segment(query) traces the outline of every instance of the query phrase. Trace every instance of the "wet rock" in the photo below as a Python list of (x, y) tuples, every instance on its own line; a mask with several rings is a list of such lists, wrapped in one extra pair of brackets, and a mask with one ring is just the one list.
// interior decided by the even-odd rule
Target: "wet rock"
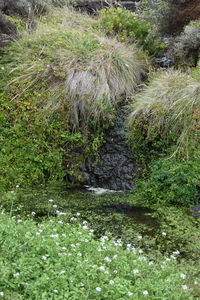
[(156, 58), (155, 61), (156, 65), (163, 68), (167, 68), (171, 67), (174, 63), (173, 59), (166, 56), (164, 56), (160, 58)]
[(115, 126), (108, 131), (105, 137), (105, 143), (102, 147), (100, 151), (100, 161), (98, 165), (95, 165), (93, 161), (87, 161), (84, 172), (86, 173), (88, 180), (87, 184), (88, 184), (94, 187), (100, 187), (112, 190), (116, 190), (127, 191), (133, 189), (133, 181), (132, 177), (134, 166), (133, 158), (127, 146), (125, 139), (125, 133), (123, 127), (125, 117), (125, 113), (122, 109), (118, 115)]
[(200, 204), (195, 207), (193, 207), (191, 211), (193, 216), (200, 218)]

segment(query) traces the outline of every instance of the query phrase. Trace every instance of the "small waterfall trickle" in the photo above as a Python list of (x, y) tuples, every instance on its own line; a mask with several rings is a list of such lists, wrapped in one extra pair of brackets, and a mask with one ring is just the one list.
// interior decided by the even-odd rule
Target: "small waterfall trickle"
[(128, 191), (134, 188), (132, 178), (134, 165), (133, 161), (133, 157), (128, 148), (125, 138), (124, 122), (126, 115), (124, 109), (119, 110), (117, 118), (114, 126), (108, 130), (104, 138), (105, 142), (102, 146), (100, 152), (100, 156), (99, 163), (95, 166), (94, 162), (90, 161), (86, 163), (85, 172), (87, 175), (88, 180), (88, 184), (93, 187), (99, 187), (111, 190), (120, 191)]

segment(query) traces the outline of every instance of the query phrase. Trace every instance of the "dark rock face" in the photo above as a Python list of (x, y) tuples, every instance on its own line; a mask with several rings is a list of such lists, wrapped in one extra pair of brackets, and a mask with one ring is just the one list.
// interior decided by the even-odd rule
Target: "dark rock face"
[(115, 190), (127, 191), (133, 189), (133, 184), (132, 177), (134, 164), (133, 163), (132, 156), (127, 147), (125, 140), (124, 124), (125, 114), (123, 111), (120, 111), (117, 118), (115, 126), (109, 130), (105, 137), (105, 143), (102, 147), (100, 154), (100, 162), (97, 166), (93, 166), (92, 162), (87, 162), (85, 172), (88, 179), (88, 184), (94, 187), (100, 187), (108, 189)]
[(10, 41), (14, 40), (17, 36), (17, 29), (15, 25), (6, 19), (6, 18), (0, 11), (0, 48), (6, 46)]
[(99, 0), (76, 0), (76, 7), (82, 11), (85, 11), (89, 13), (95, 13), (99, 10), (103, 8), (107, 7), (111, 5), (114, 6), (122, 6), (130, 10), (135, 10), (135, 3), (139, 1), (141, 0), (138, 0)]
[(163, 33), (167, 33), (180, 32), (182, 29), (189, 21), (198, 19), (200, 16), (200, 0), (168, 0), (169, 2), (169, 9), (166, 15), (166, 17), (163, 24), (163, 30), (162, 28)]

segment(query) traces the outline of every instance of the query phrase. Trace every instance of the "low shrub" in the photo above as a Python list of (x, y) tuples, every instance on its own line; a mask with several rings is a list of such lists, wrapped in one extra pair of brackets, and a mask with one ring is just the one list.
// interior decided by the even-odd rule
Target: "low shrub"
[(133, 42), (137, 41), (146, 50), (151, 54), (157, 54), (164, 49), (164, 45), (160, 39), (156, 35), (155, 28), (148, 22), (144, 20), (137, 15), (125, 9), (119, 8), (107, 8), (109, 9), (104, 9), (100, 11), (100, 22), (99, 20), (100, 27), (104, 29), (107, 34), (112, 34), (117, 35), (120, 41), (128, 41)]
[(148, 177), (144, 180), (138, 181), (138, 189), (136, 192), (140, 199), (147, 202), (152, 204), (154, 203), (172, 205), (177, 205), (188, 206), (193, 205), (198, 203), (200, 197), (199, 196), (198, 188), (200, 185), (200, 166), (199, 151), (195, 158), (188, 160), (177, 161), (176, 159), (162, 159), (154, 161), (150, 164), (150, 173)]
[(93, 240), (93, 231), (88, 226), (86, 221), (79, 225), (66, 223), (65, 218), (62, 216), (37, 224), (31, 220), (22, 220), (18, 218), (11, 218), (1, 212), (0, 219), (0, 236), (2, 256), (0, 256), (1, 270), (0, 296), (4, 299), (89, 299), (143, 299), (147, 298), (152, 299), (158, 298), (167, 299), (172, 295), (176, 299), (194, 299), (191, 280), (194, 280), (198, 270), (192, 266), (187, 274), (184, 265), (179, 265), (176, 259), (165, 258), (155, 261), (149, 261), (148, 257), (142, 253), (142, 249), (136, 249), (131, 245), (124, 249), (120, 241), (109, 240), (109, 236), (103, 236), (100, 241)]

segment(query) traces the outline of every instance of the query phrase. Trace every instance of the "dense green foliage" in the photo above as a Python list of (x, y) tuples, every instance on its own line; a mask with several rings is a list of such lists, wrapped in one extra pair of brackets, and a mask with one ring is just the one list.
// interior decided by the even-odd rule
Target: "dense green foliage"
[(153, 54), (157, 54), (164, 49), (164, 45), (160, 39), (156, 35), (155, 28), (148, 22), (142, 19), (137, 15), (125, 9), (119, 8), (110, 8), (108, 9), (103, 9), (100, 13), (100, 27), (104, 29), (107, 34), (113, 34), (117, 35), (120, 41), (128, 41), (130, 42), (137, 41), (148, 53)]
[(149, 203), (172, 204), (187, 206), (191, 204), (197, 204), (199, 199), (199, 193), (197, 188), (200, 183), (200, 160), (198, 154), (193, 160), (179, 161), (175, 159), (163, 159), (157, 160), (152, 162), (150, 166), (150, 174), (148, 180), (140, 181), (138, 187), (137, 194), (139, 198)]
[(156, 298), (169, 299), (170, 294), (176, 299), (194, 299), (194, 281), (198, 285), (195, 277), (197, 270), (193, 266), (188, 273), (184, 267), (178, 264), (175, 259), (165, 258), (155, 261), (151, 261), (143, 254), (141, 249), (137, 249), (130, 245), (124, 250), (120, 241), (109, 240), (108, 236), (103, 236), (100, 241), (94, 241), (93, 232), (86, 222), (80, 224), (67, 224), (64, 216), (57, 217), (53, 220), (44, 221), (37, 225), (31, 220), (24, 221), (18, 218), (13, 219), (2, 213), (0, 217), (1, 221), (0, 237), (2, 254), (0, 259), (1, 269), (0, 295), (7, 299), (72, 299), (123, 299), (127, 298), (134, 299)]

